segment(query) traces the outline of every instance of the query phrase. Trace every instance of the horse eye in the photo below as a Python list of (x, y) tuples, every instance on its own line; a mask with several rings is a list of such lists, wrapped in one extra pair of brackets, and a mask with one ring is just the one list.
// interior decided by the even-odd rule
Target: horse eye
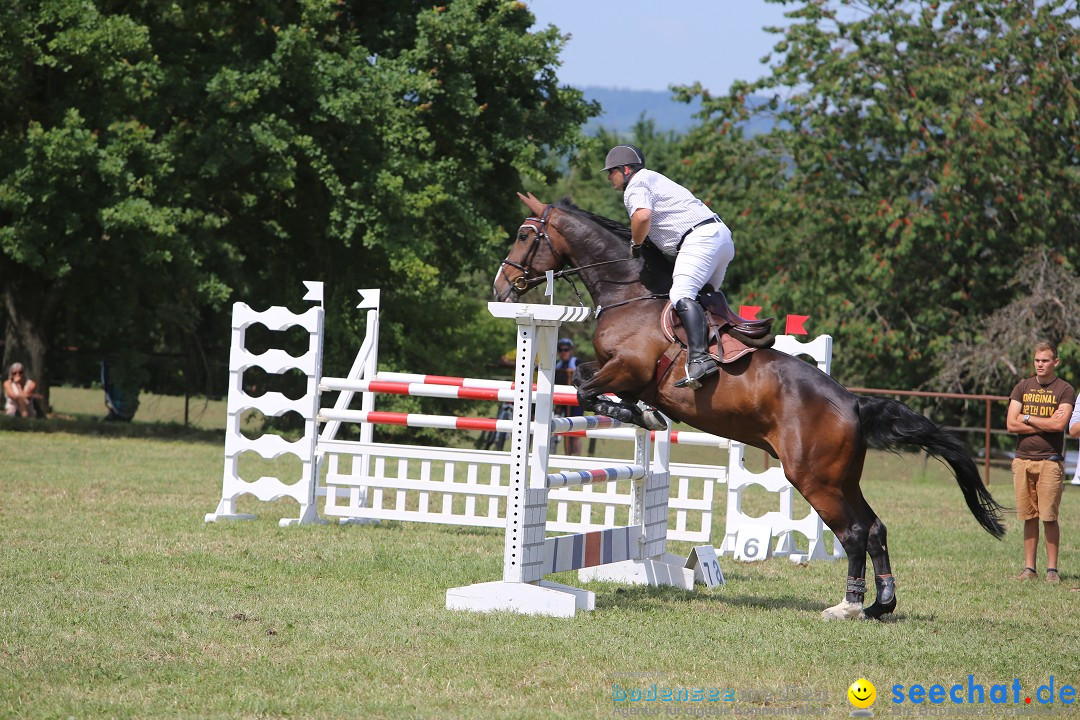
[(527, 240), (529, 235), (527, 231), (523, 231), (518, 234), (518, 240), (522, 242), (526, 241)]

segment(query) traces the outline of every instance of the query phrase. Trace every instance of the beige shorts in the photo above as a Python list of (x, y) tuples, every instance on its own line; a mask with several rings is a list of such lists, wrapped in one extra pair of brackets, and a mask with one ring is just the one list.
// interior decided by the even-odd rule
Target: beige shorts
[(1060, 461), (1042, 460), (1030, 460), (1017, 458), (1012, 461), (1012, 467), (1017, 517), (1022, 520), (1039, 519), (1045, 522), (1052, 522), (1057, 520), (1064, 484), (1064, 463)]

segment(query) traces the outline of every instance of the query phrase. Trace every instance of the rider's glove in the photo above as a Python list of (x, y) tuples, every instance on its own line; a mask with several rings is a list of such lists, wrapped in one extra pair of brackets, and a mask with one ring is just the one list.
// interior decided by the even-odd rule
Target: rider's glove
[(642, 253), (642, 245), (635, 244), (631, 239), (630, 244), (631, 256), (634, 258), (640, 258)]

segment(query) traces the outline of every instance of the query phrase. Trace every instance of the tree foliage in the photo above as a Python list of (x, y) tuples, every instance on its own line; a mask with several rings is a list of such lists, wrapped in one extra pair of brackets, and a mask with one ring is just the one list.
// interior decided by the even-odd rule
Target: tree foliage
[(174, 204), (165, 189), (171, 175), (172, 155), (160, 136), (139, 118), (145, 103), (152, 102), (161, 78), (148, 30), (125, 15), (108, 15), (89, 3), (63, 1), (39, 5), (7, 3), (0, 10), (0, 196), (0, 266), (7, 317), (7, 360), (28, 359), (32, 375), (47, 388), (49, 375), (44, 360), (48, 345), (66, 339), (57, 335), (71, 326), (92, 329), (95, 344), (106, 347), (133, 332), (170, 331), (175, 317), (164, 313), (155, 328), (142, 323), (145, 310), (179, 301), (179, 288), (191, 281), (190, 247), (183, 226), (198, 224), (197, 211)]
[[(1008, 288), (1014, 300), (990, 314), (985, 323), (983, 337), (969, 340), (962, 339), (950, 348), (948, 359), (935, 380), (944, 391), (964, 392), (976, 384), (1000, 389), (996, 393), (1003, 393), (1013, 384), (1032, 373), (1031, 361), (1036, 343), (1051, 338), (1069, 338), (1075, 331), (1076, 309), (1080, 307), (1080, 287), (1075, 274), (1063, 268), (1061, 256), (1042, 251), (1027, 259), (1018, 269)], [(1080, 358), (1080, 349), (1074, 341), (1059, 349), (1059, 354), (1067, 365), (1075, 369)]]
[[(844, 352), (837, 372), (847, 383), (915, 387), (935, 376), (957, 342), (986, 343), (986, 319), (1026, 289), (1010, 281), (1045, 249), (1075, 278), (1080, 259), (1076, 230), (1080, 214), (1080, 130), (1077, 121), (1080, 69), (1080, 15), (1074, 2), (903, 2), (896, 0), (789, 3), (791, 23), (775, 45), (771, 75), (753, 83), (737, 83), (726, 97), (711, 97), (700, 88), (682, 88), (683, 96), (702, 94), (705, 122), (690, 134), (690, 179), (733, 226), (739, 255), (731, 270), (733, 281), (776, 311), (812, 314), (815, 329), (836, 335)], [(739, 124), (766, 114), (777, 123), (769, 134), (743, 138)], [(1071, 324), (1056, 341), (1077, 342), (1077, 308), (1071, 308)], [(989, 377), (973, 382), (980, 390)]]
[(0, 133), (0, 259), (8, 314), (8, 356), (60, 342), (102, 349), (172, 350), (190, 344), (225, 345), (229, 301), (241, 299), (257, 307), (288, 302), (300, 294), (300, 279), (325, 280), (332, 319), (328, 352), (340, 362), (356, 348), (355, 288), (386, 287), (382, 355), (399, 366), (450, 371), (471, 364), (488, 343), (475, 323), (510, 225), (520, 217), (513, 194), (523, 169), (539, 178), (555, 177), (554, 159), (575, 149), (581, 124), (595, 111), (578, 91), (558, 86), (555, 69), (563, 39), (554, 28), (530, 34), (533, 18), (523, 3), (498, 0), (455, 0), (442, 5), (326, 0), (219, 2), (33, 0), (0, 9), (0, 77), (5, 88)]

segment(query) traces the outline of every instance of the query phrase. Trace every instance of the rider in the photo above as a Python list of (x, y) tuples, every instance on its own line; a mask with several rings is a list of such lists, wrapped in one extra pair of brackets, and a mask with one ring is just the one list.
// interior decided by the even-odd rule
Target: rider
[(664, 253), (675, 258), (672, 284), (669, 297), (686, 331), (687, 346), (686, 378), (676, 382), (676, 387), (701, 388), (701, 381), (718, 371), (717, 363), (709, 356), (707, 349), (708, 323), (703, 309), (695, 299), (706, 282), (718, 291), (735, 252), (731, 233), (722, 220), (688, 190), (660, 173), (645, 168), (645, 159), (640, 149), (632, 145), (617, 145), (607, 153), (604, 169), (614, 189), (624, 191), (624, 204), (630, 217), (632, 255), (638, 257), (641, 246), (647, 238)]

